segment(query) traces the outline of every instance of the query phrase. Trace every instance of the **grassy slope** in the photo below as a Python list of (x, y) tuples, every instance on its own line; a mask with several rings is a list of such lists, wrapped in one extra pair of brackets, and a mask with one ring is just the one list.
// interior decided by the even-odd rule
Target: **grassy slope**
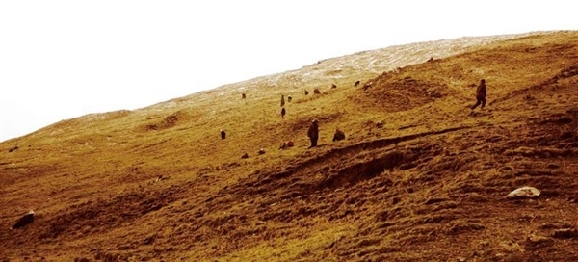
[[(469, 260), (578, 260), (578, 180), (576, 176), (578, 169), (578, 32), (557, 33), (434, 41), (386, 48), (327, 60), (295, 70), (267, 76), (175, 99), (135, 111), (120, 111), (65, 120), (0, 145), (0, 210), (0, 258), (23, 259), (71, 260), (75, 258), (132, 260), (136, 261), (166, 259), (242, 261), (299, 260)], [(481, 78), (488, 79), (488, 109), (470, 114), (475, 87)], [(544, 195), (536, 200), (508, 200), (503, 197), (518, 186), (537, 186)], [(320, 118), (321, 146), (307, 150), (306, 130), (312, 118)], [(37, 222), (20, 230), (8, 230), (17, 217), (30, 209), (37, 211)], [(280, 119), (279, 95), (293, 95), (293, 102), (286, 103), (287, 117)], [(336, 126), (345, 131), (349, 139), (336, 143), (329, 142)], [(279, 143), (292, 139), (297, 147), (279, 152)], [(565, 239), (554, 232), (572, 228)], [(219, 129), (227, 130), (228, 139), (220, 140)], [(353, 89), (353, 81), (361, 79), (361, 86)], [(380, 129), (374, 125), (380, 119), (386, 124)], [(322, 94), (313, 95), (313, 88), (321, 89)], [(242, 101), (240, 92), (247, 92), (248, 98)], [(7, 153), (15, 143), (20, 149)], [(257, 156), (259, 147), (268, 152)], [(239, 158), (246, 151), (250, 159)], [(425, 63), (433, 55), (437, 60)]]

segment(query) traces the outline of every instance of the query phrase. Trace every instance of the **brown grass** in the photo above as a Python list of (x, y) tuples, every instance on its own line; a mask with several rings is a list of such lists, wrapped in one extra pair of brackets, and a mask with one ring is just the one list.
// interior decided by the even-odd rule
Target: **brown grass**
[[(295, 70), (262, 77), (175, 99), (133, 111), (124, 110), (60, 121), (28, 135), (0, 144), (0, 258), (5, 261), (178, 261), (510, 261), (578, 261), (578, 107), (578, 32), (552, 32), (521, 35), (436, 41), (390, 47), (327, 60)], [(469, 111), (479, 79), (488, 80), (488, 104), (485, 110)], [(508, 199), (505, 195), (520, 186), (535, 186), (543, 193), (538, 199)], [(320, 119), (320, 146), (308, 150), (307, 129), (312, 118)], [(31, 209), (37, 213), (36, 222), (18, 230), (9, 230), (18, 217)], [(279, 95), (292, 95), (294, 101), (286, 103), (287, 116), (280, 118)], [(330, 142), (337, 126), (347, 134), (345, 141)], [(280, 143), (293, 139), (295, 147), (278, 151)], [(227, 132), (226, 140), (220, 140), (220, 128)], [(361, 80), (360, 86), (353, 88), (355, 80)], [(267, 153), (256, 154), (263, 147)]]

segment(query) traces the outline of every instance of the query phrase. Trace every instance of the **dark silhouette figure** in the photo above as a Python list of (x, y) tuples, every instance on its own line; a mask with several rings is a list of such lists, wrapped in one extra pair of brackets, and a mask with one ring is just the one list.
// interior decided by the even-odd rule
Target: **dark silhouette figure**
[(321, 91), (318, 89), (314, 89), (314, 94), (321, 94)]
[(310, 148), (313, 147), (317, 146), (318, 139), (319, 137), (319, 133), (318, 120), (316, 119), (314, 119), (311, 124), (308, 130), (307, 134), (309, 138), (311, 143)]
[(360, 84), (360, 80), (357, 80), (354, 85), (354, 87), (356, 87)]
[(483, 109), (485, 107), (486, 103), (486, 84), (485, 79), (482, 79), (479, 86), (478, 87), (476, 92), (476, 96), (477, 102), (471, 108), (472, 111), (481, 104), (481, 109)]
[(11, 228), (11, 229), (15, 229), (23, 227), (29, 224), (34, 222), (34, 211), (31, 210), (30, 212), (20, 218)]
[(292, 142), (291, 140), (287, 142), (284, 142), (280, 145), (279, 150), (282, 150), (287, 149), (294, 146), (293, 140)]
[(224, 140), (226, 138), (226, 134), (224, 130), (222, 129), (220, 130), (221, 138)]
[(291, 102), (292, 100), (292, 96), (290, 95), (289, 94), (287, 98), (288, 102)]
[(331, 89), (334, 89), (338, 87), (334, 84), (332, 84), (331, 87)]
[(345, 139), (345, 135), (343, 131), (342, 131), (338, 128), (337, 127), (332, 140), (334, 142), (343, 140)]
[(246, 99), (246, 94), (244, 93), (242, 93), (242, 99)]
[(286, 111), (284, 107), (281, 109), (281, 115), (283, 119), (286, 113)]
[(281, 95), (280, 106), (283, 107), (285, 103), (284, 95)]
[(250, 157), (249, 156), (248, 153), (244, 153), (241, 157), (242, 159), (246, 159)]
[(310, 93), (306, 90), (304, 90), (304, 94), (307, 95)]

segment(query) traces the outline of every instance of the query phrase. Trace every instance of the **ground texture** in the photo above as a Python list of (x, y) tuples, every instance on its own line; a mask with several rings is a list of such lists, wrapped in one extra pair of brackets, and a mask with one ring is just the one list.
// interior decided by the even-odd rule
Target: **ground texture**
[[(64, 120), (30, 134), (0, 144), (0, 260), (9, 261), (578, 261), (578, 31), (433, 41), (385, 48), (329, 59), (291, 71), (261, 77), (153, 105), (139, 110), (102, 113)], [(481, 78), (487, 79), (488, 103), (485, 109), (469, 110), (475, 102), (475, 90)], [(307, 130), (313, 118), (319, 118), (320, 146), (308, 149)], [(542, 194), (535, 198), (506, 198), (512, 190), (524, 186), (538, 187)], [(30, 210), (36, 211), (35, 222), (19, 229), (9, 229), (15, 221)], [(338, 127), (346, 133), (346, 140), (331, 143), (333, 132)], [(286, 116), (281, 118), (280, 95), (292, 95), (292, 102), (285, 102)], [(296, 146), (278, 151), (281, 142), (294, 141)], [(218, 130), (225, 129), (228, 138), (222, 140)], [(256, 154), (261, 147), (266, 154)]]

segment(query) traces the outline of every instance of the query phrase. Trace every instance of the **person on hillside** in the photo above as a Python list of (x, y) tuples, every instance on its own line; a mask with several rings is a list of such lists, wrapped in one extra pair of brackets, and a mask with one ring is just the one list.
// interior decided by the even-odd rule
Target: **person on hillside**
[(481, 109), (485, 109), (484, 108), (486, 104), (486, 83), (485, 79), (481, 79), (480, 85), (477, 87), (476, 96), (477, 102), (471, 108), (472, 111), (480, 105), (481, 105)]
[(340, 141), (345, 139), (345, 135), (343, 131), (342, 131), (338, 128), (337, 127), (333, 137), (332, 142)]
[(224, 130), (222, 129), (220, 130), (221, 138), (224, 140), (226, 138), (226, 134)]
[(283, 107), (285, 103), (284, 95), (282, 94), (280, 102), (280, 106)]
[(319, 137), (319, 133), (318, 120), (316, 119), (314, 119), (311, 124), (308, 130), (307, 134), (310, 140), (311, 144), (309, 148), (317, 146), (318, 139)]
[(281, 115), (283, 119), (286, 114), (286, 111), (284, 107), (283, 107), (281, 111)]

